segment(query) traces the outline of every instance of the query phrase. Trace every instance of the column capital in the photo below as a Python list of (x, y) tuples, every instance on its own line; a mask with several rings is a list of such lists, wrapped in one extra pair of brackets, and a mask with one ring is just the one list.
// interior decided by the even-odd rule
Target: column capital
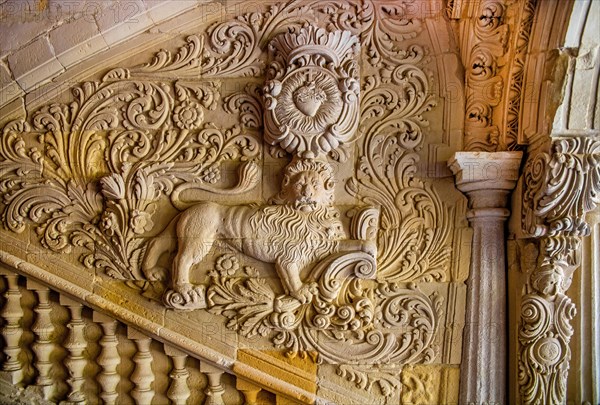
[[(519, 177), (519, 169), (522, 157), (522, 152), (456, 152), (448, 162), (448, 166), (455, 176), (456, 187), (469, 197), (469, 217), (492, 216), (505, 218), (510, 214), (506, 208), (509, 194), (515, 187)], [(494, 210), (499, 208), (503, 210)]]

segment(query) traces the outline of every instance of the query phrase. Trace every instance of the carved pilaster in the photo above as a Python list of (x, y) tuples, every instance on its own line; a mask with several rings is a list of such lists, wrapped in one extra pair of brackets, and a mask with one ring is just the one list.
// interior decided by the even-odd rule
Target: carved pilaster
[(467, 301), (461, 374), (460, 403), (506, 403), (506, 279), (504, 223), (510, 213), (506, 207), (510, 193), (516, 185), (522, 152), (458, 152), (448, 164), (456, 177), (456, 187), (468, 196), (470, 209), (467, 215), (474, 232), (473, 237), (470, 275), (468, 280)]
[(84, 333), (85, 324), (82, 318), (82, 304), (65, 296), (61, 295), (60, 300), (60, 304), (68, 307), (70, 314), (70, 320), (67, 325), (69, 331), (64, 346), (68, 350), (68, 355), (65, 363), (69, 377), (67, 380), (70, 388), (67, 399), (64, 403), (68, 404), (77, 403), (83, 403), (86, 399), (83, 390), (84, 379), (83, 372), (87, 362), (83, 354), (87, 346), (87, 344)]
[(34, 291), (38, 297), (38, 302), (34, 310), (36, 315), (32, 330), (35, 335), (35, 340), (31, 348), (35, 354), (34, 366), (38, 374), (36, 381), (36, 386), (41, 387), (42, 394), (45, 399), (49, 399), (52, 395), (54, 391), (54, 383), (50, 374), (52, 366), (51, 355), (54, 348), (53, 338), (55, 329), (50, 316), (52, 309), (49, 300), (50, 290), (46, 287), (29, 279), (27, 281), (27, 288)]
[(569, 344), (573, 332), (571, 321), (576, 314), (575, 306), (566, 293), (571, 283), (573, 271), (580, 266), (581, 238), (590, 234), (590, 229), (585, 220), (585, 214), (596, 206), (600, 200), (600, 142), (592, 138), (580, 137), (554, 138), (550, 153), (540, 153), (531, 159), (526, 166), (524, 174), (523, 207), (522, 226), (527, 233), (538, 239), (539, 253), (536, 267), (529, 273), (526, 294), (521, 298), (518, 343), (519, 382), (521, 402), (526, 404), (549, 403), (564, 403), (566, 399), (566, 384), (571, 354)]
[(100, 339), (99, 344), (102, 348), (101, 352), (96, 362), (101, 366), (102, 370), (97, 378), (101, 391), (99, 395), (103, 402), (108, 405), (115, 404), (118, 397), (117, 388), (120, 378), (117, 372), (117, 367), (120, 363), (120, 358), (117, 347), (118, 343), (116, 335), (117, 321), (101, 313), (94, 311), (93, 316), (93, 321), (99, 323), (103, 332), (102, 338)]
[(134, 388), (131, 395), (137, 403), (142, 404), (151, 403), (155, 393), (152, 385), (155, 379), (155, 377), (151, 366), (153, 358), (150, 350), (151, 338), (145, 335), (137, 330), (132, 328), (128, 328), (128, 338), (134, 340), (138, 352), (134, 355), (133, 360), (135, 367), (130, 379), (134, 384)]
[(9, 379), (12, 384), (19, 384), (23, 378), (23, 367), (19, 358), (21, 351), (19, 344), (23, 331), (21, 324), (23, 313), (20, 302), (22, 296), (18, 286), (18, 275), (0, 269), (0, 274), (4, 275), (7, 283), (7, 289), (4, 295), (5, 301), (0, 315), (4, 322), (2, 329), (2, 334), (5, 344), (3, 350), (5, 357), (3, 371), (7, 373)]
[(191, 393), (187, 383), (190, 374), (185, 365), (187, 357), (188, 355), (170, 345), (164, 344), (165, 353), (173, 359), (173, 368), (169, 374), (171, 381), (167, 394), (167, 397), (171, 400), (173, 404), (180, 405), (185, 405)]

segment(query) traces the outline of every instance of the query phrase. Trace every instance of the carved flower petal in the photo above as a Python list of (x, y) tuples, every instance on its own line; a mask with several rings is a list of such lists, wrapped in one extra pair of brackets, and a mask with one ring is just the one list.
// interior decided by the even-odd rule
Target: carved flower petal
[(117, 174), (113, 174), (103, 178), (100, 181), (102, 185), (102, 193), (109, 199), (116, 200), (125, 198), (125, 184), (124, 180), (121, 175)]

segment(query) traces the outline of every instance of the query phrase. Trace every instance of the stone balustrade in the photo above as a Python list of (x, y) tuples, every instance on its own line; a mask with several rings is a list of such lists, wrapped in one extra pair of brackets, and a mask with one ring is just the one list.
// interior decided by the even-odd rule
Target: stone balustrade
[(115, 319), (109, 314), (94, 310), (68, 295), (52, 290), (37, 281), (12, 272), (7, 268), (0, 268), (0, 274), (2, 354), (0, 361), (0, 402), (86, 404), (152, 403), (203, 404), (281, 403), (282, 398), (242, 379), (237, 380), (215, 365), (191, 356), (173, 344), (160, 342), (138, 330)]

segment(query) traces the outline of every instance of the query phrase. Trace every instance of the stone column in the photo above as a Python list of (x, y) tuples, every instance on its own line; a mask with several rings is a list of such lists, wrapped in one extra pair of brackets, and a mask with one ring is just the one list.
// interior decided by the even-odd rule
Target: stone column
[(448, 164), (455, 176), (457, 188), (468, 196), (469, 204), (467, 217), (474, 231), (473, 237), (470, 273), (467, 283), (467, 303), (462, 352), (460, 398), (460, 404), (502, 404), (506, 403), (507, 336), (506, 317), (507, 306), (506, 297), (505, 222), (511, 212), (507, 208), (508, 198), (515, 186), (519, 176), (519, 168), (522, 152), (457, 152)]

